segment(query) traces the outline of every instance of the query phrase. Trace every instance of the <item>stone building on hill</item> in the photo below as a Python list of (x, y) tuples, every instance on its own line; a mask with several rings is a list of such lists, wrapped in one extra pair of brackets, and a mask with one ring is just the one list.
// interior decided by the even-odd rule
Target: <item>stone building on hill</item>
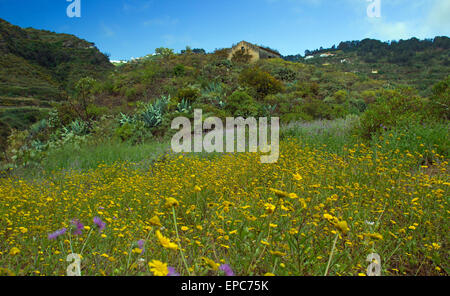
[(263, 47), (256, 45), (250, 43), (245, 41), (241, 41), (241, 42), (231, 48), (228, 58), (230, 60), (237, 54), (241, 53), (250, 55), (251, 57), (249, 62), (252, 63), (262, 59), (280, 58), (282, 57), (279, 52), (272, 49)]

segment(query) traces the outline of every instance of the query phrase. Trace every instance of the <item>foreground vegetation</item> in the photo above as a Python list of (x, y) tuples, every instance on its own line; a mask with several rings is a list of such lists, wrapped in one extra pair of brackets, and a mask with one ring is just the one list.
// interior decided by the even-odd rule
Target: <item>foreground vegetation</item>
[[(330, 275), (364, 275), (368, 264), (365, 260), (371, 252), (381, 255), (383, 275), (448, 275), (448, 202), (449, 190), (448, 157), (436, 152), (443, 147), (431, 143), (448, 143), (448, 124), (427, 139), (418, 136), (418, 128), (406, 133), (384, 132), (367, 144), (363, 144), (352, 131), (360, 124), (358, 117), (340, 121), (296, 124), (283, 128), (280, 159), (277, 164), (261, 164), (258, 154), (247, 153), (210, 156), (190, 154), (176, 155), (138, 145), (136, 149), (160, 156), (157, 162), (142, 163), (141, 159), (151, 159), (148, 154), (136, 153), (135, 162), (120, 161), (115, 163), (99, 164), (88, 159), (107, 160), (108, 150), (86, 156), (93, 148), (85, 145), (77, 148), (80, 158), (69, 158), (71, 153), (53, 156), (52, 163), (61, 165), (56, 170), (47, 172), (40, 170), (37, 177), (14, 175), (0, 180), (1, 244), (0, 265), (5, 273), (21, 275), (64, 275), (68, 264), (64, 259), (72, 252), (82, 254), (82, 275), (164, 275), (173, 272), (184, 275), (217, 275), (229, 273), (229, 267), (236, 275), (323, 275), (327, 268)], [(85, 161), (86, 167), (80, 166), (79, 161)], [(112, 146), (99, 146), (113, 150)]]
[[(30, 29), (23, 31), (0, 20), (0, 50), (9, 56), (0, 70), (0, 275), (65, 275), (69, 253), (82, 254), (82, 275), (364, 275), (370, 262), (366, 262), (368, 254), (379, 253), (383, 275), (448, 275), (449, 156), (450, 78), (448, 74), (448, 38), (386, 45), (366, 40), (360, 43), (343, 43), (323, 66), (315, 59), (297, 62), (275, 59), (248, 64), (244, 53), (228, 60), (228, 50), (218, 50), (211, 54), (188, 48), (179, 55), (166, 48), (158, 48), (155, 54), (113, 68), (91, 44), (73, 37)], [(202, 109), (204, 117), (281, 117), (280, 158), (276, 164), (261, 164), (258, 153), (172, 155), (170, 147), (172, 118), (183, 116), (192, 119), (194, 109)], [(423, 80), (423, 67), (408, 81), (409, 66), (425, 56), (436, 70), (429, 80)], [(353, 67), (369, 72), (372, 63), (384, 66), (379, 76), (354, 71)], [(23, 86), (9, 73), (32, 73)], [(374, 62), (377, 47), (382, 47), (387, 58), (378, 63)], [(352, 54), (352, 63), (342, 62), (340, 54)]]

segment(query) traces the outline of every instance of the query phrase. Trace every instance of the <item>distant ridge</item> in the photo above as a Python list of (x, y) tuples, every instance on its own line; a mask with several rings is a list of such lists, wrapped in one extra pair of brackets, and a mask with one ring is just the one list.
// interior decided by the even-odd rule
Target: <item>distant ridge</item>
[(26, 97), (31, 97), (48, 100), (61, 100), (64, 92), (70, 92), (77, 80), (85, 76), (92, 76), (98, 79), (113, 67), (107, 56), (100, 52), (93, 43), (89, 42), (68, 34), (60, 34), (48, 31), (29, 28), (23, 29), (0, 18), (0, 96), (13, 97), (19, 96)]

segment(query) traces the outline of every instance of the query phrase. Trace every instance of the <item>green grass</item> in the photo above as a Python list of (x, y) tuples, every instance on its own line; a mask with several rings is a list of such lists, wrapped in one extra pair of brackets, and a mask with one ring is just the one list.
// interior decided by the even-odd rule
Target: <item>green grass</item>
[(136, 168), (148, 169), (150, 165), (166, 152), (169, 144), (165, 142), (152, 142), (134, 146), (128, 143), (112, 141), (95, 145), (91, 144), (86, 144), (79, 146), (73, 144), (69, 144), (59, 149), (50, 150), (39, 164), (26, 168), (20, 168), (16, 170), (15, 174), (29, 178), (33, 178), (50, 174), (55, 171), (66, 170), (76, 170), (85, 171), (97, 168), (100, 164), (111, 165), (116, 162), (123, 163), (121, 162), (133, 163)]
[(344, 147), (353, 145), (357, 143), (357, 137), (355, 136), (353, 131), (355, 126), (359, 124), (359, 118), (356, 116), (350, 116), (345, 119), (329, 120), (319, 120), (311, 122), (299, 122), (291, 123), (281, 129), (280, 134), (281, 139), (291, 137), (300, 139), (301, 143), (323, 148), (329, 152), (341, 154), (344, 150)]

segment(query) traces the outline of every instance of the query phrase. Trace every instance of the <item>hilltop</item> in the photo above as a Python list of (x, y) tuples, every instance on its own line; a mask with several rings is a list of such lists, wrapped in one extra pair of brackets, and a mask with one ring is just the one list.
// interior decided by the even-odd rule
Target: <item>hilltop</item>
[[(170, 112), (200, 108), (207, 113), (222, 117), (230, 116), (277, 115), (286, 123), (297, 120), (334, 119), (361, 113), (375, 100), (382, 89), (411, 88), (407, 93), (427, 97), (433, 96), (433, 86), (449, 74), (450, 38), (438, 37), (428, 40), (413, 39), (389, 43), (369, 39), (345, 42), (331, 48), (306, 51), (305, 55), (288, 56), (249, 63), (244, 60), (229, 60), (229, 49), (220, 49), (208, 54), (202, 49), (192, 49), (188, 47), (179, 54), (168, 48), (158, 48), (155, 53), (126, 63), (111, 64), (108, 58), (97, 49), (94, 44), (71, 35), (27, 28), (23, 29), (0, 19), (0, 119), (16, 129), (26, 129), (31, 124), (41, 119), (57, 101), (58, 112), (64, 119), (62, 124), (68, 124), (79, 117), (81, 112), (85, 121), (105, 115), (130, 114), (142, 103), (152, 103), (163, 97), (170, 100), (168, 107)], [(89, 102), (85, 102), (84, 110), (77, 110), (67, 101), (79, 99), (74, 86), (85, 77), (89, 90)]]
[[(72, 92), (75, 83), (82, 77), (89, 76), (100, 78), (113, 68), (108, 58), (97, 49), (94, 44), (71, 35), (57, 33), (29, 28), (24, 29), (11, 24), (0, 18), (0, 118), (13, 119), (13, 124), (17, 127), (24, 127), (20, 121), (15, 122), (16, 117), (10, 115), (16, 113), (24, 119), (29, 114), (32, 120), (39, 117), (40, 109), (48, 107), (51, 102), (65, 100), (67, 93)], [(9, 110), (19, 105), (20, 109)], [(5, 115), (6, 108), (9, 114)]]
[(366, 39), (359, 41), (346, 41), (330, 48), (322, 48), (314, 50), (306, 50), (304, 55), (293, 55), (284, 57), (286, 60), (305, 63), (318, 66), (333, 67), (339, 71), (350, 72), (369, 77), (373, 79), (386, 81), (394, 85), (407, 85), (416, 88), (422, 95), (427, 96), (431, 94), (433, 85), (449, 74), (450, 58), (450, 38), (443, 36), (432, 39), (420, 40), (416, 38), (387, 42), (371, 39)]

